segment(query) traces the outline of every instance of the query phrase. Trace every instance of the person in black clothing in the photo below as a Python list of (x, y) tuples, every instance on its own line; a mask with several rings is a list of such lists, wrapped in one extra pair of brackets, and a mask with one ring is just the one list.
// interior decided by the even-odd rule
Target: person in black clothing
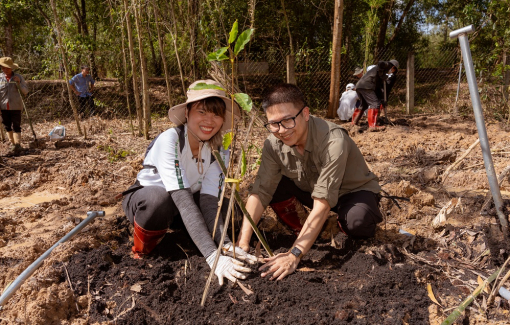
[(386, 103), (384, 100), (384, 82), (386, 82), (386, 95), (388, 95), (396, 80), (396, 74), (398, 67), (398, 61), (394, 60), (389, 61), (381, 61), (373, 68), (366, 73), (358, 82), (356, 86), (356, 91), (361, 101), (361, 109), (357, 108), (353, 113), (352, 124), (356, 126), (359, 122), (364, 111), (368, 109), (368, 119), (369, 129), (377, 129), (376, 122), (380, 109), (385, 107)]

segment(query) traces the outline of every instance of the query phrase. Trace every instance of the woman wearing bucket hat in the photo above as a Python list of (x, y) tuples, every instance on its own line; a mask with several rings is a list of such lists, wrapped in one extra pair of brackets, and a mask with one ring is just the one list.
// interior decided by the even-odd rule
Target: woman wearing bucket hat
[[(222, 222), (221, 217), (213, 240), (212, 236), (220, 192), (224, 181), (224, 176), (217, 161), (212, 154), (212, 149), (218, 149), (224, 161), (228, 161), (229, 151), (221, 149), (221, 132), (230, 129), (232, 115), (239, 116), (238, 104), (233, 105), (220, 84), (211, 80), (201, 80), (193, 83), (187, 93), (187, 102), (170, 108), (169, 119), (178, 126), (161, 133), (153, 140), (147, 149), (142, 170), (138, 173), (136, 183), (124, 193), (123, 208), (129, 220), (134, 226), (134, 243), (132, 250), (134, 257), (138, 258), (151, 252), (166, 234), (167, 230), (176, 219), (181, 219), (190, 236), (211, 267), (216, 256), (217, 245), (222, 245), (226, 252), (232, 252), (234, 246), (228, 237), (221, 243)], [(236, 246), (236, 256), (240, 261), (227, 256), (220, 256), (215, 272), (221, 285), (224, 277), (234, 282), (239, 278), (243, 279), (247, 276), (240, 272), (250, 272), (241, 261), (256, 263), (257, 259)]]
[(9, 139), (13, 147), (13, 153), (19, 153), (21, 149), (21, 115), (23, 107), (23, 104), (20, 91), (26, 95), (29, 90), (24, 78), (13, 71), (20, 67), (9, 57), (2, 57), (0, 60), (0, 66), (2, 70), (0, 74), (0, 105), (2, 118), (2, 122), (8, 134)]

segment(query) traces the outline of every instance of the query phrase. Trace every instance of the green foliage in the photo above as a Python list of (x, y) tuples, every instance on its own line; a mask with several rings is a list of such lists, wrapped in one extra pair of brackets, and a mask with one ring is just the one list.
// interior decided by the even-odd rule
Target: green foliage
[(116, 148), (109, 145), (100, 145), (99, 144), (98, 149), (102, 150), (108, 153), (107, 160), (111, 163), (121, 160), (134, 153), (132, 150), (129, 150), (120, 148)]
[(224, 150), (227, 150), (230, 146), (232, 142), (233, 136), (232, 132), (228, 132), (223, 136), (222, 143)]
[(254, 29), (248, 29), (244, 31), (239, 36), (236, 42), (234, 50), (234, 55), (237, 56), (244, 48), (246, 44), (250, 41), (252, 33), (253, 33)]
[(227, 60), (228, 58), (225, 54), (228, 49), (228, 47), (223, 47), (221, 48), (215, 52), (209, 53), (207, 57), (208, 61), (220, 61)]
[(247, 161), (246, 154), (244, 148), (242, 148), (241, 166), (241, 177), (244, 177), (245, 174), (247, 169)]
[(235, 93), (234, 96), (235, 100), (244, 111), (249, 112), (251, 111), (253, 104), (251, 99), (250, 96), (244, 93)]
[(229, 34), (229, 38), (228, 43), (229, 45), (233, 43), (236, 39), (238, 34), (238, 21), (236, 20), (233, 25), (231, 30)]

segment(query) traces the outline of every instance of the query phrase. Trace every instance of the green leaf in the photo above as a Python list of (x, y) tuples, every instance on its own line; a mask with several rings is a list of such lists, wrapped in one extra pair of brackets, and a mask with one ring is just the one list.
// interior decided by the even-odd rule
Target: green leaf
[(238, 20), (236, 20), (233, 25), (229, 35), (229, 39), (228, 43), (229, 45), (233, 43), (236, 39), (238, 34)]
[(242, 163), (241, 168), (241, 177), (243, 177), (245, 175), (247, 167), (247, 160), (244, 148), (242, 148), (242, 152), (241, 163)]
[(235, 93), (234, 96), (235, 100), (244, 111), (249, 112), (251, 111), (253, 104), (251, 99), (250, 96), (244, 93)]
[(227, 150), (231, 144), (232, 140), (232, 132), (227, 132), (223, 137), (222, 143), (223, 145), (224, 150)]
[(196, 90), (213, 89), (225, 91), (225, 89), (221, 87), (217, 86), (213, 84), (202, 83), (198, 83), (192, 88), (189, 89), (192, 90)]
[(227, 60), (228, 58), (225, 54), (228, 49), (228, 47), (222, 47), (215, 52), (209, 53), (207, 57), (208, 61), (220, 61)]
[(247, 29), (240, 34), (236, 42), (234, 50), (234, 54), (236, 57), (239, 53), (239, 52), (243, 50), (246, 44), (250, 41), (252, 33), (253, 33), (254, 29)]

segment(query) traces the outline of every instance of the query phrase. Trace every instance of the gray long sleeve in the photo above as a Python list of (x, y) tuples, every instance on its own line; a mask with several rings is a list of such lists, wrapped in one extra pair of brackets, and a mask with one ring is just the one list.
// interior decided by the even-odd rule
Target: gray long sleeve
[[(214, 196), (207, 194), (200, 194), (200, 209), (202, 212), (203, 217), (207, 225), (207, 228), (212, 236), (218, 205), (218, 198)], [(223, 217), (221, 216), (218, 221), (217, 229), (216, 230), (214, 240), (218, 246), (220, 245), (221, 235), (223, 230), (224, 224)], [(230, 239), (227, 234), (223, 243), (231, 243)], [(228, 207), (223, 206), (222, 210)]]
[(190, 189), (183, 189), (169, 192), (182, 218), (184, 224), (193, 241), (205, 258), (209, 257), (217, 248), (209, 233), (207, 225), (202, 214), (193, 199), (193, 196)]

